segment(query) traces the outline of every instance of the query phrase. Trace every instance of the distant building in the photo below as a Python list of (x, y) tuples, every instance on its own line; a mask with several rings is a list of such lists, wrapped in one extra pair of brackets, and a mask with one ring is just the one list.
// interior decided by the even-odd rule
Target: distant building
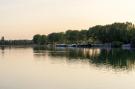
[(1, 41), (5, 41), (5, 39), (3, 35), (1, 38)]

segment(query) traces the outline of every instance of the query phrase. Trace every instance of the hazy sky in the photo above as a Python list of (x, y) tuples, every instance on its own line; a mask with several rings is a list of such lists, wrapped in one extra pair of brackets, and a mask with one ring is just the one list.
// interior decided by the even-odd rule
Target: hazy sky
[(8, 39), (27, 39), (25, 38), (31, 39), (33, 35), (38, 33), (41, 34), (47, 34), (52, 32), (56, 32), (65, 31), (69, 29), (78, 30), (83, 29), (87, 29), (91, 26), (99, 24), (109, 24), (115, 22), (124, 22), (129, 21), (134, 23), (135, 21), (135, 0), (0, 0), (0, 36), (4, 36)]

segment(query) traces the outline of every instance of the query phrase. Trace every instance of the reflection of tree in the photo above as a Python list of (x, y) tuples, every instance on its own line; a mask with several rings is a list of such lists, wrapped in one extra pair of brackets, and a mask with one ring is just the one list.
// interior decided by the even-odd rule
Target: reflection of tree
[(35, 56), (39, 57), (46, 56), (46, 47), (41, 46), (37, 46), (33, 48), (34, 54)]
[[(93, 64), (100, 67), (100, 66), (111, 67), (115, 69), (132, 69), (134, 68), (135, 60), (135, 52), (134, 50), (130, 50), (114, 49), (110, 50), (102, 49), (94, 49), (96, 48), (91, 49), (75, 48), (34, 48), (34, 51), (36, 54), (37, 52), (36, 57), (38, 53), (42, 53), (47, 54), (47, 55), (52, 57), (59, 58), (59, 59), (63, 57), (65, 57), (68, 61), (68, 62), (73, 60), (76, 61), (83, 60), (87, 60), (87, 63), (89, 60), (89, 63)], [(42, 54), (42, 56), (46, 56), (44, 55)]]
[(105, 50), (101, 50), (101, 51), (100, 55), (96, 58), (95, 59), (91, 59), (92, 61), (92, 63), (99, 65), (105, 64), (103, 65), (109, 65), (114, 68), (119, 68), (128, 69), (132, 69), (134, 67), (135, 61), (135, 51), (131, 50), (126, 50), (118, 49), (114, 49), (109, 51)]
[(49, 56), (58, 57), (65, 57), (70, 60), (74, 59), (78, 60), (79, 59), (83, 59), (81, 60), (85, 59), (88, 59), (94, 55), (97, 55), (98, 51), (97, 53), (97, 49), (86, 49), (72, 48), (66, 48), (64, 49), (58, 48), (54, 49), (53, 51), (49, 52)]

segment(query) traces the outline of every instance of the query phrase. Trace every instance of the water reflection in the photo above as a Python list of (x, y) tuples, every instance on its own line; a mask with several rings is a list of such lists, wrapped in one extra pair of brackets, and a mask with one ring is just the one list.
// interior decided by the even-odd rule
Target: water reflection
[(131, 50), (115, 49), (101, 49), (93, 48), (89, 49), (77, 48), (49, 48), (39, 47), (35, 47), (37, 48), (33, 48), (34, 54), (34, 56), (38, 57), (41, 56), (45, 56), (47, 55), (51, 57), (60, 58), (58, 59), (66, 58), (68, 62), (76, 61), (80, 61), (81, 60), (86, 61), (91, 65), (93, 65), (100, 68), (101, 67), (108, 68), (112, 68), (116, 70), (130, 70), (134, 69), (135, 65), (135, 50)]

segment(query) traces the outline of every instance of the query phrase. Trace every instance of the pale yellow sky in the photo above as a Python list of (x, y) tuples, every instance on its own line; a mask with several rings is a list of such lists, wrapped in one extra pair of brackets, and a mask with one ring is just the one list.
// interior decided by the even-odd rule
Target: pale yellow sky
[(0, 36), (4, 36), (8, 39), (31, 39), (33, 35), (38, 33), (41, 34), (47, 34), (52, 32), (56, 32), (65, 31), (69, 29), (78, 30), (83, 29), (87, 29), (91, 26), (101, 24), (101, 25), (105, 24), (109, 24), (115, 22), (124, 22), (129, 21), (134, 23), (135, 21), (135, 0), (0, 0)]

